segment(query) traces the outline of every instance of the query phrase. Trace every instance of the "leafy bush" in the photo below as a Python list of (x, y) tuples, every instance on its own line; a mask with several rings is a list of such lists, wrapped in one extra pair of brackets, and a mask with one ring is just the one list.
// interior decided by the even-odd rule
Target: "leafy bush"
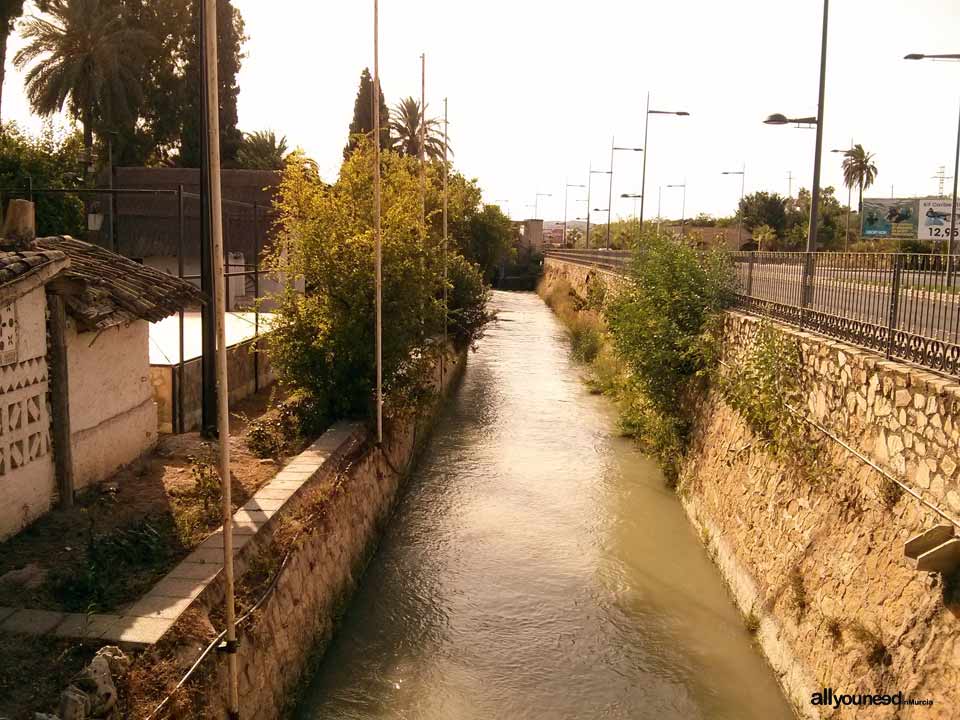
[(490, 313), (486, 310), (489, 299), (489, 289), (485, 283), (479, 266), (457, 254), (448, 257), (447, 266), (448, 296), (447, 300), (448, 312), (448, 331), (457, 343), (465, 345), (471, 344), (481, 336), (484, 326), (490, 319)]
[[(361, 144), (345, 161), (335, 185), (325, 185), (296, 157), (287, 164), (277, 200), (279, 239), (269, 265), (274, 271), (305, 279), (306, 295), (289, 287), (280, 295), (268, 350), (280, 381), (326, 404), (332, 417), (362, 414), (370, 408), (375, 380), (375, 330), (372, 154), (368, 145)], [(438, 192), (432, 183), (428, 193), (427, 226), (421, 222), (419, 166), (414, 158), (385, 153), (382, 159), (383, 379), (386, 396), (395, 408), (420, 399), (427, 390), (436, 337), (442, 335), (444, 314), (442, 254), (436, 251), (440, 240), (432, 230)], [(461, 338), (475, 338), (486, 317), (486, 296), (476, 272), (454, 255), (450, 259), (452, 287), (450, 306), (455, 331)], [(439, 174), (431, 171), (429, 180), (434, 183)]]
[(715, 352), (709, 336), (711, 319), (731, 303), (735, 286), (732, 266), (724, 254), (714, 251), (701, 252), (664, 234), (650, 232), (645, 234), (641, 251), (635, 254), (630, 271), (630, 283), (605, 302), (605, 318), (615, 348), (630, 370), (639, 398), (630, 403), (624, 422), (627, 427), (651, 441), (668, 476), (672, 480), (689, 431), (695, 381), (704, 377), (711, 366)]

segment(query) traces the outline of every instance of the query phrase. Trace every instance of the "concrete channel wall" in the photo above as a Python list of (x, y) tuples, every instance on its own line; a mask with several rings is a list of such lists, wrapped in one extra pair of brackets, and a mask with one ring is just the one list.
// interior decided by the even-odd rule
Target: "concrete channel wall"
[[(957, 574), (916, 572), (903, 557), (907, 539), (949, 521), (891, 484), (883, 475), (841, 445), (841, 441), (953, 519), (960, 519), (960, 385), (954, 380), (819, 336), (775, 323), (777, 329), (795, 339), (801, 352), (801, 384), (806, 400), (802, 414), (834, 435), (834, 439), (810, 426), (819, 468), (811, 475), (789, 457), (775, 457), (714, 389), (697, 409), (694, 441), (681, 472), (680, 497), (745, 616), (758, 626), (757, 640), (801, 718), (954, 718), (960, 703), (960, 610)], [(903, 693), (906, 698), (933, 699), (934, 706), (845, 707), (838, 712), (811, 704), (812, 694), (829, 687), (837, 693)], [(728, 314), (722, 351), (731, 366), (752, 343), (761, 320), (741, 313)], [(598, 271), (548, 258), (545, 271), (549, 279), (566, 279), (582, 297)]]
[[(434, 408), (417, 419), (391, 422), (385, 428), (385, 453), (379, 452), (366, 432), (348, 434), (342, 442), (349, 456), (346, 464), (320, 472), (308, 482), (335, 482), (322, 510), (314, 514), (304, 541), (296, 547), (277, 579), (274, 591), (256, 613), (254, 623), (240, 626), (238, 659), (241, 699), (241, 719), (273, 720), (284, 716), (308, 672), (322, 656), (333, 635), (338, 616), (356, 588), (368, 560), (390, 518), (405, 478), (398, 474), (411, 466), (427, 438), (443, 399), (463, 373), (467, 351), (447, 355), (442, 374), (438, 368), (434, 382), (443, 392)], [(202, 706), (210, 717), (226, 717), (227, 662), (225, 656), (218, 656), (198, 691), (203, 697)], [(335, 448), (331, 455), (342, 456)]]

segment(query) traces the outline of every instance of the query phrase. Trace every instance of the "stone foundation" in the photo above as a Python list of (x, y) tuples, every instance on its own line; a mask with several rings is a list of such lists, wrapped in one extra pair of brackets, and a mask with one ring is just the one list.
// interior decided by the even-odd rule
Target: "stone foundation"
[[(887, 718), (954, 718), (960, 703), (960, 607), (946, 604), (943, 576), (913, 571), (904, 561), (903, 542), (945, 520), (906, 493), (890, 491), (891, 482), (834, 441), (817, 432), (817, 451), (828, 470), (809, 478), (789, 462), (775, 459), (714, 390), (699, 411), (694, 443), (682, 473), (681, 493), (686, 509), (718, 563), (742, 612), (759, 620), (758, 640), (802, 717)], [(960, 387), (952, 381), (825, 338), (777, 326), (798, 340), (802, 355), (802, 384), (807, 400), (804, 413), (955, 519), (960, 511), (957, 471), (960, 410)], [(906, 697), (934, 699), (933, 707), (846, 707), (834, 714), (811, 705), (811, 694), (827, 686), (839, 693), (903, 693)], [(732, 365), (750, 343), (760, 322), (753, 317), (731, 312), (726, 322), (725, 360)]]

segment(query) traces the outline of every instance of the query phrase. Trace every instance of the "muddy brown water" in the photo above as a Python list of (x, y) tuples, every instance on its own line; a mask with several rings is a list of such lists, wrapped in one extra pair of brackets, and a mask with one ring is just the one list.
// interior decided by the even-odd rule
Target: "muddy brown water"
[(463, 382), (445, 412), (326, 655), (311, 681), (297, 716), (303, 720), (391, 719), (428, 720), (595, 718), (706, 720), (787, 720), (794, 717), (680, 505), (653, 462), (616, 434), (615, 411), (608, 399), (589, 395), (571, 358), (563, 327), (534, 293), (497, 293), (493, 297), (501, 319), (490, 328), (469, 360)]

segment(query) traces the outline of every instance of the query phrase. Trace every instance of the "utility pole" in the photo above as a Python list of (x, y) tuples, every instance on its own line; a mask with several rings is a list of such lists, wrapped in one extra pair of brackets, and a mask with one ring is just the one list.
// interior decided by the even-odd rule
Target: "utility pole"
[(209, 180), (210, 239), (211, 263), (216, 303), (216, 342), (217, 424), (219, 443), (219, 470), (222, 488), (223, 554), (225, 589), (225, 641), (223, 649), (228, 659), (228, 715), (231, 720), (240, 720), (239, 703), (233, 552), (233, 534), (230, 459), (229, 398), (225, 320), (225, 286), (220, 161), (216, 0), (202, 0), (205, 11), (203, 18), (202, 35), (204, 62), (204, 89), (206, 117), (206, 142), (204, 159)]
[(375, 255), (374, 259), (375, 281), (375, 344), (376, 366), (376, 409), (377, 441), (382, 450), (383, 434), (382, 349), (382, 251), (381, 228), (381, 181), (380, 120), (379, 103), (380, 92), (378, 27), (379, 23), (378, 0), (374, 0), (374, 105), (376, 109), (374, 113), (374, 125), (377, 141), (374, 145), (374, 235)]
[(448, 222), (448, 103), (448, 99), (444, 97), (444, 124), (443, 157), (444, 164), (442, 209), (443, 241), (442, 255), (443, 265), (443, 288), (444, 318), (444, 329), (443, 333), (444, 339), (443, 354), (441, 358), (441, 383), (443, 379), (443, 362), (447, 349), (447, 334), (448, 316), (447, 301), (448, 297), (447, 282)]
[(419, 150), (421, 189), (421, 236), (422, 248), (426, 248), (426, 239), (427, 235), (426, 224), (426, 176), (425, 153), (425, 128), (426, 124), (425, 107), (426, 103), (425, 98), (425, 52), (421, 56), (421, 101), (420, 105)]
[[(217, 433), (216, 368), (215, 360), (216, 340), (215, 320), (217, 311), (212, 269), (211, 230), (213, 219), (211, 204), (211, 169), (209, 161), (208, 138), (208, 124), (210, 116), (207, 93), (201, 91), (201, 152), (200, 205), (201, 223), (200, 262), (201, 290), (206, 300), (201, 309), (201, 435), (206, 438), (214, 438)], [(201, 46), (204, 42), (208, 8), (206, 0), (199, 2), (199, 15)], [(206, 52), (201, 52), (201, 75), (206, 78), (209, 59)], [(217, 99), (214, 107), (219, 107)]]

